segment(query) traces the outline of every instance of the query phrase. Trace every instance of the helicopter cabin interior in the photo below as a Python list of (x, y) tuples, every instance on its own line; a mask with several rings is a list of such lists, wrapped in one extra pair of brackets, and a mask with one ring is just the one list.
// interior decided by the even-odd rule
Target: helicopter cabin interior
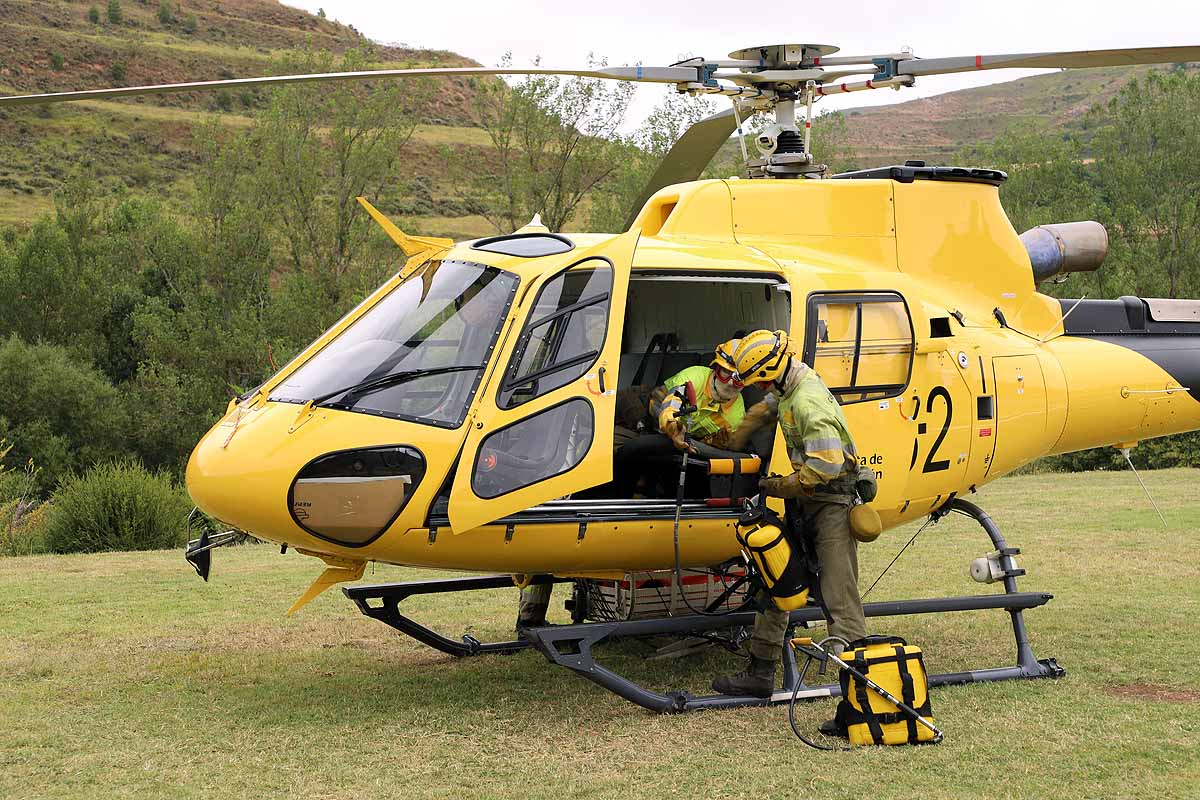
[[(572, 494), (517, 514), (512, 520), (563, 511), (617, 513), (616, 504), (649, 512), (649, 505), (672, 505), (680, 460), (670, 452), (672, 464), (664, 469), (661, 457), (652, 464), (644, 464), (637, 485), (622, 474), (630, 465), (621, 463), (620, 449), (630, 444), (629, 400), (644, 405), (647, 391), (688, 366), (709, 365), (716, 345), (756, 329), (791, 329), (792, 289), (778, 274), (730, 273), (635, 270), (631, 276), (622, 326), (617, 391), (617, 433), (612, 445), (618, 465), (612, 482)], [(906, 388), (912, 363), (913, 329), (904, 298), (892, 292), (812, 295), (806, 299), (809, 324), (804, 359), (816, 366), (842, 404), (892, 396)], [(602, 262), (584, 262), (547, 281), (536, 298), (500, 388), (500, 405), (521, 403), (582, 377), (593, 365), (607, 329), (609, 274)], [(480, 458), (501, 469), (477, 469), (472, 483), (478, 497), (495, 497), (575, 467), (590, 447), (602, 447), (589, 404), (583, 399), (564, 402), (497, 433), (481, 443)], [(696, 516), (737, 514), (736, 504), (719, 502), (754, 492), (755, 478), (696, 478), (689, 472), (687, 495)], [(768, 465), (775, 447), (776, 426), (769, 426), (752, 439), (747, 450)], [(762, 390), (747, 386), (742, 395), (747, 409), (762, 397)], [(657, 472), (657, 480), (645, 480), (647, 474)], [(722, 453), (701, 452), (714, 458)]]

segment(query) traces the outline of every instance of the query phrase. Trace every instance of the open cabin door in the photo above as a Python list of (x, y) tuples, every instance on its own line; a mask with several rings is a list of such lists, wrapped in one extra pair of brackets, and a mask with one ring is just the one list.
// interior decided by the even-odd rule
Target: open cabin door
[(570, 267), (539, 278), (520, 307), (521, 331), (504, 345), (487, 385), (482, 389), (451, 490), (449, 516), (452, 531), (461, 533), (538, 504), (612, 480), (615, 403), (621, 342), (630, 270), (639, 233), (629, 232), (582, 252)]

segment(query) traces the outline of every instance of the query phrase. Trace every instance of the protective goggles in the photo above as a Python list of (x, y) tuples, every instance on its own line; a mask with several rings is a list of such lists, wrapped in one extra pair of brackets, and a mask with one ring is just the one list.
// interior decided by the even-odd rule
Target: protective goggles
[(717, 380), (724, 384), (728, 384), (738, 389), (744, 388), (744, 383), (738, 374), (718, 365), (714, 369), (714, 374)]

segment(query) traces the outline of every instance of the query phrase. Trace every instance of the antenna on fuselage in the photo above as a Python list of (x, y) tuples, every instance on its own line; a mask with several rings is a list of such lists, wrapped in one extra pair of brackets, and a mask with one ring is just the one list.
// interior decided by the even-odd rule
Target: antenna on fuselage
[(1168, 527), (1165, 518), (1133, 464), (1130, 455), (1131, 447), (1124, 446), (1117, 448), (1123, 456), (1161, 520), (1165, 529)]

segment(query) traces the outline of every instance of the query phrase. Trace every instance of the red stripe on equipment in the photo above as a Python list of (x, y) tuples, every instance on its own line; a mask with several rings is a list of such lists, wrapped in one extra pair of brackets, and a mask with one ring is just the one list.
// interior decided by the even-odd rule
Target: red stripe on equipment
[(840, 86), (843, 92), (848, 92), (847, 85), (846, 83), (841, 83)]
[(975, 58), (975, 65), (977, 69), (982, 69), (983, 66), (982, 61), (982, 56), (978, 54)]
[(872, 82), (868, 79), (866, 82), (866, 86), (869, 90), (874, 88)]
[(814, 58), (813, 65), (816, 66), (820, 66), (820, 62), (821, 60), (820, 56), (818, 56)]

